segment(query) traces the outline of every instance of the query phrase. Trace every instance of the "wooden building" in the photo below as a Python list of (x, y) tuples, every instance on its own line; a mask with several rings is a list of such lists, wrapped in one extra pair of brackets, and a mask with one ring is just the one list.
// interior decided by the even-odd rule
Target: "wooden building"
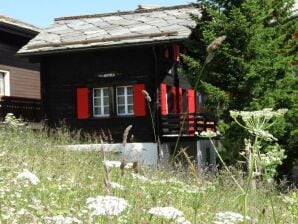
[[(42, 102), (46, 117), (50, 126), (55, 126), (62, 120), (73, 128), (91, 132), (103, 130), (106, 134), (110, 132), (115, 142), (121, 142), (126, 127), (132, 125), (133, 142), (156, 143), (152, 122), (153, 118), (156, 135), (169, 151), (179, 135), (182, 141), (189, 145), (193, 145), (195, 154), (200, 139), (196, 134), (201, 131), (214, 128), (214, 123), (208, 121), (204, 115), (199, 113), (199, 98), (186, 79), (179, 74), (178, 69), (181, 63), (180, 53), (184, 52), (183, 41), (191, 35), (191, 27), (195, 27), (195, 22), (191, 18), (191, 14), (199, 15), (199, 10), (191, 5), (181, 5), (183, 6), (165, 7), (150, 9), (140, 7), (135, 11), (57, 18), (52, 26), (44, 30), (19, 51), (20, 55), (30, 57), (31, 60), (41, 63), (41, 82)], [(146, 90), (152, 99), (149, 103), (146, 99), (142, 90)], [(210, 155), (210, 144), (205, 154)]]
[(28, 41), (37, 35), (39, 31), (39, 29), (33, 26), (17, 20), (4, 16), (0, 16), (0, 106), (1, 104), (0, 111), (1, 117), (5, 116), (8, 112), (14, 113), (18, 116), (22, 116), (29, 119), (35, 119), (36, 113), (39, 113), (40, 89), (40, 83), (39, 64), (31, 64), (28, 59), (16, 56), (17, 51), (22, 47), (28, 43)]

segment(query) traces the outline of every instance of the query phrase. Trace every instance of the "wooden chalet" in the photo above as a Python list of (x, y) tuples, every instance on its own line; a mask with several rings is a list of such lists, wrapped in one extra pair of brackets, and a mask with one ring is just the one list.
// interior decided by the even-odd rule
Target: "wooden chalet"
[(39, 31), (39, 29), (29, 24), (4, 16), (0, 15), (0, 117), (4, 117), (8, 112), (13, 113), (17, 116), (21, 116), (26, 119), (35, 120), (39, 117), (40, 119), (40, 84), (39, 65), (30, 63), (27, 58), (21, 58), (16, 56), (17, 51), (26, 44), (31, 39), (37, 35)]
[[(204, 158), (209, 156), (209, 161), (214, 162), (214, 156), (210, 145), (199, 138), (196, 134), (204, 130), (214, 129), (214, 123), (201, 113), (201, 96), (193, 90), (187, 79), (181, 76), (178, 69), (181, 63), (180, 53), (185, 52), (182, 42), (191, 35), (191, 29), (195, 24), (190, 15), (200, 15), (199, 10), (192, 5), (177, 6), (148, 9), (141, 7), (135, 11), (57, 18), (52, 26), (44, 30), (19, 51), (19, 55), (26, 56), (41, 64), (41, 84), (42, 102), (46, 117), (50, 126), (55, 126), (62, 120), (73, 128), (91, 132), (103, 130), (106, 134), (110, 132), (115, 142), (122, 142), (123, 132), (127, 126), (132, 125), (133, 142), (155, 143), (150, 113), (151, 109), (157, 135), (167, 150), (172, 151), (178, 135), (182, 143), (193, 149), (190, 153), (197, 158), (197, 149)], [(142, 90), (146, 90), (151, 98), (151, 102), (147, 102)]]

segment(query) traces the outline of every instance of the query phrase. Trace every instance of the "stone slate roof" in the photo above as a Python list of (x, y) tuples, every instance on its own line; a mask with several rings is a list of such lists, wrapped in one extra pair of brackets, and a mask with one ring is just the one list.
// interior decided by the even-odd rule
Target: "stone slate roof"
[(19, 20), (15, 19), (2, 15), (0, 15), (0, 24), (8, 25), (12, 26), (16, 28), (19, 28), (24, 29), (29, 31), (33, 31), (37, 33), (41, 30), (37, 27), (27, 23), (23, 22)]
[(139, 10), (123, 12), (110, 13), (90, 15), (59, 18), (55, 19), (55, 23), (49, 28), (45, 29), (17, 53), (25, 55), (38, 54), (45, 54), (55, 52), (105, 48), (114, 46), (129, 45), (139, 45), (141, 44), (180, 40), (188, 38), (191, 32), (190, 27), (194, 27), (195, 23), (191, 18), (191, 14), (200, 16), (198, 9), (192, 5), (179, 5), (181, 6), (164, 7), (149, 9), (138, 8)]

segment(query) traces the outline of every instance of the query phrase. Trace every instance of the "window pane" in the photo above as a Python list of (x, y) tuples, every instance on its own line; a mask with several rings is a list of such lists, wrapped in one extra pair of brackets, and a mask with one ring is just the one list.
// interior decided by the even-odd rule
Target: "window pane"
[(118, 96), (117, 100), (117, 104), (120, 105), (124, 105), (125, 103), (125, 97), (123, 96)]
[(94, 106), (101, 106), (101, 98), (95, 98), (94, 101)]
[(117, 95), (124, 95), (124, 87), (117, 87)]
[(132, 95), (132, 87), (127, 87), (127, 95)]
[(128, 96), (127, 99), (127, 103), (129, 104), (133, 104), (133, 97), (132, 96)]
[(118, 106), (118, 114), (125, 114), (125, 106)]
[(109, 98), (108, 97), (104, 97), (104, 104), (105, 106), (109, 105)]
[(99, 89), (94, 89), (94, 97), (100, 97), (101, 95), (101, 90)]
[(109, 96), (109, 89), (108, 88), (104, 88), (103, 91), (103, 93), (105, 97)]
[(131, 114), (133, 113), (133, 105), (128, 105), (128, 113)]
[(94, 110), (94, 115), (101, 115), (101, 107), (95, 107)]
[(104, 107), (104, 114), (107, 115), (109, 114), (109, 107), (107, 106), (108, 107)]

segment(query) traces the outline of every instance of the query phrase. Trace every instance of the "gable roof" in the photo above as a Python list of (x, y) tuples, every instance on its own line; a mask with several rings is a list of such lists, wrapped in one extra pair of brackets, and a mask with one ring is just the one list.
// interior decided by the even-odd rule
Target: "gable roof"
[(45, 29), (18, 52), (23, 55), (40, 54), (44, 54), (56, 52), (92, 49), (126, 45), (134, 45), (150, 43), (162, 42), (180, 40), (188, 38), (191, 32), (191, 28), (195, 26), (195, 21), (191, 18), (190, 14), (200, 15), (198, 8), (192, 5), (182, 5), (178, 6), (143, 9), (141, 6), (138, 10), (133, 11), (110, 13), (69, 17), (56, 18), (54, 24), (50, 27)]
[(10, 17), (2, 15), (0, 15), (0, 27), (8, 32), (13, 32), (19, 35), (32, 38), (33, 36), (37, 36), (35, 35), (41, 30), (37, 27), (32, 25), (16, 19), (14, 19)]

